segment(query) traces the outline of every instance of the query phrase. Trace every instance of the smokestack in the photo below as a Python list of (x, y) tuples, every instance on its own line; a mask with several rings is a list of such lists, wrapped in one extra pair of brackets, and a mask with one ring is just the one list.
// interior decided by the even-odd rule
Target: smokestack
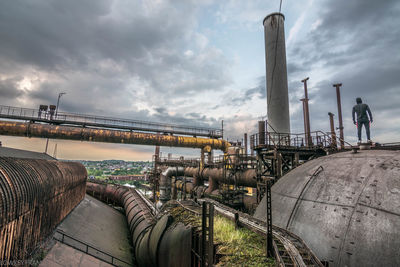
[(260, 145), (265, 144), (265, 121), (259, 121), (258, 124), (258, 130), (259, 134), (258, 139), (259, 137), (258, 144)]
[(268, 129), (269, 133), (274, 131), (281, 133), (290, 133), (289, 101), (288, 96), (288, 86), (287, 77), (286, 56), (284, 26), (284, 15), (280, 13), (272, 13), (265, 18), (263, 22), (264, 27), (265, 39), (266, 76), (267, 90), (267, 99)]
[[(244, 133), (244, 149), (245, 153), (243, 154), (247, 155), (248, 153), (248, 138), (247, 133)], [(1, 145), (1, 141), (0, 143)]]

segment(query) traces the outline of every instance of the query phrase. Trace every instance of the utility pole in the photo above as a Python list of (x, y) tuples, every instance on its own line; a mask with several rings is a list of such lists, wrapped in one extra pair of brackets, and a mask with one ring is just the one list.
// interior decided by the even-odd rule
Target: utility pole
[[(59, 93), (58, 97), (57, 102), (55, 113), (55, 118), (57, 119), (58, 108), (61, 96), (67, 93), (63, 92), (60, 92), (62, 93)], [(47, 138), (46, 143), (45, 150), (45, 154), (47, 154), (49, 139), (50, 138)]]
[(306, 133), (306, 144), (307, 146), (311, 146), (312, 142), (311, 137), (310, 123), (309, 112), (309, 107), (308, 102), (309, 98), (308, 97), (307, 84), (307, 80), (309, 80), (309, 76), (301, 81), (304, 85), (304, 92), (305, 96), (304, 101), (304, 106), (305, 112), (304, 116), (305, 122), (307, 128)]
[(340, 88), (342, 85), (342, 83), (337, 83), (339, 84), (333, 84), (333, 88), (334, 86), (336, 89), (337, 100), (338, 110), (339, 125), (340, 135), (340, 146), (343, 151), (344, 148), (344, 136), (343, 129), (344, 129), (343, 125), (342, 116), (341, 103)]
[(305, 99), (303, 98), (299, 100), (302, 101), (303, 111), (303, 116), (304, 126), (305, 140), (305, 144), (303, 145), (308, 146), (308, 141), (307, 134), (308, 130), (306, 120), (306, 114)]

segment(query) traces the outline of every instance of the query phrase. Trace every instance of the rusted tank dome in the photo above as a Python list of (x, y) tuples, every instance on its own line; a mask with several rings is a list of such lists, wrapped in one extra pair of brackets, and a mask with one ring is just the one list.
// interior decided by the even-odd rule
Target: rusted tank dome
[[(330, 266), (400, 266), (400, 151), (363, 151), (354, 155), (350, 152), (340, 153), (319, 158), (308, 162), (292, 171), (280, 179), (272, 188), (272, 212), (273, 224), (289, 230), (298, 235), (306, 242), (321, 260), (328, 262)], [(256, 210), (255, 217), (265, 220), (266, 208), (265, 197)]]

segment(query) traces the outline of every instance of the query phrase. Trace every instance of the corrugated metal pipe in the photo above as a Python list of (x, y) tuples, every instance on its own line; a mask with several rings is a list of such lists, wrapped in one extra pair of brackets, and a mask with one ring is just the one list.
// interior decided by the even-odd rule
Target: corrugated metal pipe
[(171, 215), (167, 214), (157, 219), (153, 214), (149, 205), (135, 189), (130, 189), (120, 186), (93, 183), (87, 182), (87, 193), (103, 201), (116, 204), (124, 208), (129, 227), (132, 237), (132, 243), (134, 251), (134, 260), (137, 266), (156, 267), (172, 266), (183, 267), (190, 266), (191, 258), (191, 248), (192, 228), (186, 226), (181, 223), (176, 223)]
[(15, 260), (25, 260), (35, 248), (46, 238), (52, 233), (55, 228), (85, 196), (86, 183), (87, 173), (85, 167), (81, 163), (67, 162), (62, 162), (54, 160), (23, 159), (0, 157), (0, 260), (4, 262)]
[(26, 122), (4, 121), (0, 121), (0, 134), (3, 135), (19, 136), (74, 140), (99, 142), (120, 143), (144, 145), (149, 145), (177, 147), (200, 148), (210, 147), (212, 149), (217, 149), (225, 152), (230, 145), (226, 140), (207, 138), (203, 138), (183, 136), (177, 136), (157, 134), (137, 132), (118, 130), (102, 129), (83, 127), (43, 124)]

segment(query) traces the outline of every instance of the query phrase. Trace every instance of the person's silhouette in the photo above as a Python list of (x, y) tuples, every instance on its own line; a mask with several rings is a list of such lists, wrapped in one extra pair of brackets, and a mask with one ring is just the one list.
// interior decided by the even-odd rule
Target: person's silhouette
[[(367, 104), (362, 103), (362, 100), (359, 96), (356, 100), (357, 104), (353, 107), (352, 112), (353, 124), (357, 125), (358, 135), (358, 141), (360, 144), (362, 140), (361, 135), (362, 126), (364, 125), (366, 132), (368, 142), (371, 142), (370, 137), (370, 125), (373, 121), (371, 110)], [(357, 114), (357, 122), (355, 119), (355, 114)]]

